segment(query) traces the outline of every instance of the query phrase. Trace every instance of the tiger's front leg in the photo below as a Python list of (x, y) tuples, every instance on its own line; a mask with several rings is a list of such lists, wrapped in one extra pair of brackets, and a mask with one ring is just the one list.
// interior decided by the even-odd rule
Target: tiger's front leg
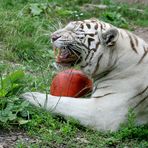
[(82, 125), (91, 127), (92, 128), (105, 131), (109, 130), (113, 131), (118, 129), (121, 122), (125, 121), (125, 115), (127, 114), (128, 108), (126, 102), (127, 101), (123, 101), (124, 99), (120, 96), (120, 99), (117, 100), (116, 97), (118, 97), (119, 99), (119, 96), (112, 96), (108, 97), (108, 96), (101, 98), (91, 98), (91, 99), (63, 97), (59, 97), (48, 95), (36, 92), (29, 92), (31, 93), (26, 93), (21, 96), (24, 99), (28, 101), (32, 104), (36, 106), (41, 107), (53, 113), (62, 115), (66, 117), (71, 117), (79, 121)]

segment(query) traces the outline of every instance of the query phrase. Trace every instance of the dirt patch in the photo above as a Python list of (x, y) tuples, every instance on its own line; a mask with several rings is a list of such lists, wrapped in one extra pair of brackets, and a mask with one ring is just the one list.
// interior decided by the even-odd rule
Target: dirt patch
[(114, 0), (121, 3), (127, 3), (131, 4), (136, 3), (144, 4), (148, 5), (148, 0)]
[(148, 42), (148, 27), (144, 28), (136, 28), (134, 32), (134, 33), (143, 39), (147, 42)]
[(29, 137), (26, 133), (22, 131), (18, 131), (18, 129), (15, 130), (17, 131), (10, 131), (10, 132), (2, 130), (0, 132), (0, 148), (14, 148), (16, 144), (20, 142), (23, 143), (27, 144), (32, 143), (38, 142), (34, 139)]

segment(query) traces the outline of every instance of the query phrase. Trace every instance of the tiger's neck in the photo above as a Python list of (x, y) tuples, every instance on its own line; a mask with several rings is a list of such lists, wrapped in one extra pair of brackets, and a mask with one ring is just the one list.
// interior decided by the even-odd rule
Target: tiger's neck
[(120, 32), (119, 38), (114, 48), (105, 48), (105, 46), (102, 54), (100, 51), (97, 51), (94, 55), (94, 56), (91, 61), (86, 61), (86, 63), (85, 65), (81, 67), (83, 71), (95, 80), (106, 76), (111, 73), (121, 73), (125, 71), (131, 71), (133, 74), (131, 66), (132, 67), (145, 63), (147, 63), (148, 65), (148, 60), (144, 57), (148, 56), (148, 44), (147, 44), (141, 39), (131, 33), (126, 31), (122, 29), (119, 29), (119, 34)]

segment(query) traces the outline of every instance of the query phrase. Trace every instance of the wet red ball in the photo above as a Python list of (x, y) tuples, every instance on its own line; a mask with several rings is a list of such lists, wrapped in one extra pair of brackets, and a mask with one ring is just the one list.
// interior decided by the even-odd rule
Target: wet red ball
[(93, 85), (92, 80), (81, 71), (79, 70), (72, 69), (68, 69), (58, 73), (54, 78), (51, 84), (50, 91), (51, 95), (58, 96), (63, 96), (76, 97), (81, 97), (91, 92), (93, 87)]

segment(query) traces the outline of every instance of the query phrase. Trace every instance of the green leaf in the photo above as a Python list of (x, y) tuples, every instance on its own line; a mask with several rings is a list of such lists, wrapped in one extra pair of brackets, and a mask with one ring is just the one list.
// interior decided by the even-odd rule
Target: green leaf
[(48, 8), (48, 4), (47, 3), (43, 3), (41, 4), (40, 5), (41, 9), (46, 10)]
[(3, 116), (0, 111), (0, 121), (4, 123), (6, 123), (8, 121), (8, 117)]
[(20, 125), (28, 123), (30, 120), (19, 119), (18, 122)]
[(17, 70), (19, 71), (16, 71), (8, 75), (3, 79), (1, 80), (0, 91), (0, 97), (3, 97), (7, 95), (7, 96), (12, 94), (16, 94), (20, 88), (21, 87), (21, 83), (20, 83), (23, 79), (25, 75), (23, 71)]
[(2, 88), (6, 88), (13, 83), (15, 83), (23, 79), (24, 77), (24, 72), (22, 71), (18, 71), (20, 70), (16, 71), (10, 74), (4, 79), (2, 80), (1, 85)]
[(18, 105), (15, 104), (13, 109), (17, 112), (18, 112), (22, 113), (20, 112), (24, 111), (25, 108), (28, 107), (29, 103), (30, 102), (24, 101), (20, 104)]
[(7, 118), (11, 121), (16, 119), (17, 118), (16, 114), (14, 114), (11, 112), (9, 112), (8, 117), (10, 118)]
[(29, 102), (27, 101), (25, 101), (21, 103), (21, 107), (24, 108), (28, 106), (29, 104)]
[(0, 111), (0, 121), (3, 122), (7, 122), (8, 120), (11, 121), (15, 119), (16, 119), (16, 114), (12, 113), (12, 111), (11, 111), (13, 107), (14, 104), (13, 103), (9, 103), (5, 109), (1, 110)]
[(42, 10), (41, 7), (40, 9), (38, 4), (31, 4), (30, 8), (32, 16), (33, 15), (34, 16), (38, 15), (37, 16), (41, 14)]
[(4, 89), (0, 89), (0, 98), (5, 97), (5, 96), (7, 93), (8, 92)]
[(67, 10), (60, 8), (56, 10), (59, 15), (62, 16), (68, 16), (72, 14), (73, 12), (74, 11)]

